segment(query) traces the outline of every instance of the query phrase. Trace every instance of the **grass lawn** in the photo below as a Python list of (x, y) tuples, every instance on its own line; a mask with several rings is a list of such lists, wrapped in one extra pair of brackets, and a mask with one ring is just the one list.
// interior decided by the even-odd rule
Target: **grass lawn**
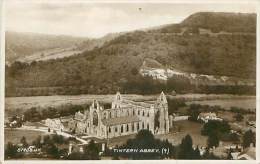
[(134, 136), (137, 134), (132, 134), (130, 135), (123, 136), (117, 137), (116, 137), (109, 139), (109, 143), (108, 141), (110, 147), (112, 147), (118, 145), (119, 146), (125, 144), (128, 139), (132, 139), (136, 137)]
[(45, 133), (39, 131), (27, 130), (8, 129), (5, 129), (4, 132), (5, 133), (4, 136), (4, 143), (7, 144), (8, 142), (17, 143), (15, 144), (20, 143), (20, 141), (23, 136), (26, 137), (27, 142), (30, 143), (34, 140), (40, 135), (44, 135)]
[(156, 136), (156, 138), (163, 139), (167, 139), (172, 143), (175, 145), (180, 144), (182, 139), (183, 138), (188, 134), (192, 137), (194, 145), (205, 146), (207, 145), (207, 136), (202, 136), (200, 133), (203, 124), (198, 123), (186, 120), (182, 121), (180, 121), (174, 122), (175, 129), (179, 129), (177, 130), (171, 130), (169, 134), (164, 135), (160, 135)]
[(188, 104), (197, 104), (204, 105), (215, 106), (219, 106), (223, 108), (228, 110), (232, 107), (245, 108), (243, 109), (251, 110), (255, 110), (256, 108), (256, 100), (255, 98), (252, 98), (248, 99), (231, 99), (215, 100), (210, 100), (196, 101), (192, 101), (185, 103)]
[[(19, 97), (5, 97), (5, 117), (8, 117), (14, 115), (14, 113), (18, 115), (21, 114), (31, 107), (43, 108), (52, 107), (56, 107), (62, 105), (66, 105), (70, 104), (79, 105), (90, 104), (95, 99), (101, 102), (106, 103), (110, 103), (113, 101), (115, 94), (108, 95), (65, 95), (43, 96)], [(224, 105), (224, 107), (236, 106), (248, 108), (255, 108), (255, 104), (256, 100), (255, 96), (248, 96), (242, 95), (244, 96), (231, 95), (221, 94), (217, 95), (211, 94), (210, 95), (204, 94), (184, 94), (182, 95), (171, 96), (167, 98), (178, 99), (184, 99), (189, 102), (186, 104), (196, 103), (200, 104), (219, 105)], [(126, 94), (122, 94), (124, 100), (125, 99), (137, 101), (151, 101), (156, 100), (160, 93), (153, 95), (146, 95)], [(206, 100), (204, 101), (195, 101), (197, 100)], [(218, 99), (225, 99), (226, 100), (220, 100)]]
[(235, 121), (234, 117), (235, 115), (235, 113), (228, 111), (220, 111), (216, 113), (218, 114), (216, 115), (220, 118), (221, 118), (226, 121), (231, 122)]
[[(43, 96), (21, 97), (6, 97), (5, 100), (5, 117), (7, 117), (15, 115), (19, 115), (23, 113), (28, 109), (32, 107), (41, 108), (53, 107), (57, 107), (63, 105), (69, 105), (73, 104), (76, 105), (80, 105), (91, 104), (93, 101), (95, 99), (102, 103), (110, 103), (113, 101), (115, 94), (110, 94), (112, 95), (63, 95), (47, 96)], [(123, 99), (138, 101), (147, 101), (156, 100), (156, 99), (159, 95), (160, 94), (152, 95), (147, 95), (143, 96), (143, 95), (128, 94), (124, 95), (125, 94), (122, 95)]]
[[(177, 132), (173, 130), (168, 134), (158, 135), (157, 135), (154, 137), (162, 140), (167, 139), (169, 139), (167, 140), (175, 145), (181, 143), (182, 138), (183, 138), (188, 134), (190, 134), (193, 140), (193, 143), (194, 145), (205, 146), (207, 145), (207, 136), (202, 136), (200, 133), (203, 124), (198, 123), (185, 120), (186, 121), (181, 121), (175, 122), (175, 129), (179, 129), (181, 131)], [(109, 139), (109, 146), (122, 145), (122, 144), (126, 143), (127, 140), (135, 137), (135, 134), (132, 135), (122, 136)]]

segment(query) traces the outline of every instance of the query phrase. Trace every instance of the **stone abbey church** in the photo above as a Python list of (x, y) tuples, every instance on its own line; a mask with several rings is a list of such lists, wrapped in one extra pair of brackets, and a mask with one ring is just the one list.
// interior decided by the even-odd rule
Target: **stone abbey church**
[(137, 133), (140, 129), (146, 129), (150, 130), (154, 134), (164, 134), (169, 132), (169, 128), (168, 107), (167, 100), (165, 94), (162, 92), (156, 101), (150, 102), (136, 102), (128, 100), (124, 100), (119, 92), (115, 96), (110, 109), (104, 109), (104, 107), (100, 105), (98, 101), (94, 100), (90, 108), (86, 110), (82, 113), (80, 111), (76, 113), (73, 119), (69, 121), (68, 126), (69, 130), (73, 131), (77, 134), (83, 134), (95, 137), (102, 138), (111, 138), (126, 135)]

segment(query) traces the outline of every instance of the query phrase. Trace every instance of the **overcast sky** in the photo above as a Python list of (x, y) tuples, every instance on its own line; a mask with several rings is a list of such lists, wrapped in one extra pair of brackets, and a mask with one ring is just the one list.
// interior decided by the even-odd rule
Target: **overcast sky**
[(154, 3), (109, 3), (94, 3), (96, 4), (77, 2), (72, 3), (59, 1), (60, 2), (46, 1), (37, 2), (16, 0), (9, 1), (6, 1), (5, 15), (6, 30), (11, 31), (41, 33), (61, 35), (70, 35), (86, 37), (100, 37), (108, 33), (126, 31), (173, 23), (178, 23), (191, 14), (200, 11), (231, 12), (255, 12), (255, 5), (249, 4), (203, 4), (186, 4), (166, 3), (162, 4)]

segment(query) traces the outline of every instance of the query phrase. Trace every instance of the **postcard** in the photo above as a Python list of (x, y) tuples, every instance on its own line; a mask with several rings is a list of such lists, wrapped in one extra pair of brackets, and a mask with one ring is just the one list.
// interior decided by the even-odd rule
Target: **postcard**
[(122, 161), (145, 160), (175, 161), (184, 160), (190, 162), (197, 160), (230, 160), (249, 160), (257, 162), (256, 154), (257, 94), (257, 6), (260, 1), (243, 2), (203, 1), (199, 2), (151, 1), (55, 1), (3, 0), (2, 28), (3, 54), (1, 54), (3, 81), (2, 127), (3, 136), (1, 145), (3, 162), (42, 162), (82, 160), (91, 161), (124, 160)]

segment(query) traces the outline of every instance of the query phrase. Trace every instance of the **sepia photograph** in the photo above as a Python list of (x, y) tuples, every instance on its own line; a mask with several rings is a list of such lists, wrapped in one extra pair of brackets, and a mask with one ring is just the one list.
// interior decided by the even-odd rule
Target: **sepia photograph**
[(205, 1), (198, 3), (126, 1), (105, 2), (81, 1), (59, 1), (5, 0), (4, 5), (4, 55), (4, 92), (3, 139), (4, 161), (71, 160), (256, 160), (256, 128), (257, 40), (257, 1), (245, 3), (209, 3)]

